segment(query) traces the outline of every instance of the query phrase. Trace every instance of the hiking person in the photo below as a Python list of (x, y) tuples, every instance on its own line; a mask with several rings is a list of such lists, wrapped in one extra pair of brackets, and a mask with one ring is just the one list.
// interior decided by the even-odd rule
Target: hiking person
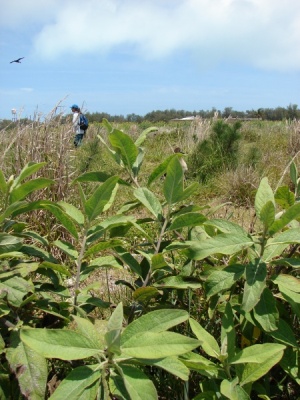
[(77, 104), (73, 104), (71, 107), (71, 111), (73, 112), (73, 117), (72, 122), (73, 126), (73, 130), (75, 134), (74, 141), (74, 146), (77, 147), (81, 145), (83, 138), (87, 128), (88, 128), (88, 123), (87, 119), (82, 113), (80, 109)]

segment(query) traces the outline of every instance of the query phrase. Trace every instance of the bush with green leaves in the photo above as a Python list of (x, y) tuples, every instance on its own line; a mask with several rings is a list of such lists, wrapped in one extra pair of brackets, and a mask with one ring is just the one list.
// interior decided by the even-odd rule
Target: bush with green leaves
[[(148, 128), (135, 140), (103, 121), (108, 131), (107, 140), (98, 137), (120, 169), (122, 176), (110, 176), (101, 172), (88, 172), (74, 179), (79, 194), (80, 206), (46, 200), (30, 201), (30, 194), (51, 185), (51, 180), (32, 178), (45, 164), (26, 164), (19, 176), (6, 178), (0, 172), (0, 187), (2, 198), (0, 221), (0, 312), (1, 334), (0, 338), (1, 360), (0, 368), (1, 398), (50, 399), (156, 399), (169, 396), (167, 386), (158, 394), (154, 384), (154, 371), (162, 370), (175, 385), (180, 382), (177, 399), (217, 399), (244, 400), (258, 397), (266, 399), (296, 398), (299, 382), (299, 305), (300, 301), (299, 260), (300, 228), (299, 176), (295, 164), (291, 163), (290, 174), (295, 191), (286, 186), (279, 187), (274, 193), (266, 177), (262, 179), (255, 195), (256, 224), (252, 232), (248, 232), (238, 224), (225, 219), (214, 218), (211, 207), (187, 203), (199, 188), (197, 183), (186, 186), (178, 154), (174, 154), (155, 167), (145, 184), (139, 179), (144, 157), (143, 144), (152, 128)], [(91, 294), (97, 283), (87, 281), (93, 272), (104, 267), (130, 270), (134, 283), (120, 279), (120, 283), (132, 289), (132, 303), (127, 300), (116, 305)], [(52, 241), (27, 225), (28, 215), (34, 211), (52, 214), (60, 224), (62, 237)], [(131, 191), (131, 198), (109, 213), (121, 188)], [(108, 319), (98, 319), (98, 309), (114, 310)], [(130, 230), (146, 239), (131, 243)], [(65, 254), (65, 263), (60, 262), (54, 255), (59, 251)], [(73, 287), (66, 286), (66, 278), (75, 277)]]
[(238, 150), (238, 140), (240, 139), (240, 135), (239, 131), (241, 127), (241, 122), (237, 121), (232, 124), (227, 123), (222, 120), (218, 120), (213, 124), (211, 133), (209, 137), (198, 143), (189, 158), (189, 174), (198, 178), (202, 182), (206, 182), (219, 172), (236, 167)]

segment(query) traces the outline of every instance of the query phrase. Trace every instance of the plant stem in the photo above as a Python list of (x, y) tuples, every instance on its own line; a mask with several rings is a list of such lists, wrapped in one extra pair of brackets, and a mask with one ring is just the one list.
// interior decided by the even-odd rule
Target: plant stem
[[(166, 217), (159, 236), (155, 250), (155, 253), (153, 254), (158, 254), (160, 247), (163, 235), (164, 235), (165, 231), (166, 228), (169, 220), (170, 219)], [(146, 287), (150, 279), (152, 271), (151, 272), (151, 268), (150, 268), (148, 273), (146, 277), (142, 286), (145, 287)]]
[(75, 307), (77, 303), (77, 297), (80, 281), (80, 277), (82, 262), (86, 246), (87, 238), (87, 234), (88, 228), (86, 228), (84, 233), (81, 248), (80, 253), (76, 261), (76, 278), (74, 292), (74, 298), (73, 303)]

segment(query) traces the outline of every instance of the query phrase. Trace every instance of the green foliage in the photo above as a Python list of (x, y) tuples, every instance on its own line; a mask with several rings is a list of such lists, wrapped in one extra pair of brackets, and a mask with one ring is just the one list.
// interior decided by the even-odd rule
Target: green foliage
[(238, 145), (238, 141), (240, 137), (239, 129), (241, 128), (241, 122), (235, 122), (233, 125), (226, 123), (222, 120), (218, 120), (213, 126), (211, 135), (199, 143), (189, 158), (190, 168), (190, 174), (197, 176), (201, 182), (206, 182), (218, 172), (236, 167), (237, 163)]
[[(290, 173), (293, 189), (281, 185), (274, 193), (266, 176), (261, 180), (254, 199), (257, 222), (250, 232), (232, 220), (213, 217), (210, 207), (194, 205), (188, 201), (199, 188), (197, 183), (186, 184), (177, 153), (162, 161), (149, 175), (147, 184), (141, 185), (140, 175), (145, 152), (142, 145), (153, 128), (146, 129), (136, 140), (104, 121), (108, 133), (107, 140), (99, 138), (125, 177), (97, 172), (86, 172), (71, 183), (78, 191), (77, 207), (65, 201), (31, 200), (31, 196), (53, 184), (52, 180), (35, 176), (45, 164), (31, 163), (25, 165), (18, 176), (6, 178), (4, 172), (0, 173), (1, 206), (0, 219), (0, 302), (1, 398), (12, 398), (17, 394), (26, 398), (75, 399), (159, 399), (158, 387), (167, 391), (166, 378), (176, 386), (176, 398), (223, 399), (278, 398), (300, 383), (299, 368), (299, 313), (300, 293), (299, 268), (300, 218), (298, 170), (295, 164), (291, 162)], [(91, 293), (93, 273), (104, 268), (115, 268), (130, 272), (132, 280), (120, 279), (118, 283), (130, 289), (132, 297), (115, 304)], [(217, 123), (212, 136), (222, 163), (234, 160), (240, 125)], [(26, 223), (28, 216), (35, 212), (50, 214), (59, 226), (60, 236), (53, 241)], [(131, 200), (113, 209), (118, 195), (123, 189), (130, 193)], [(62, 381), (51, 393), (49, 385), (51, 375)], [(132, 243), (130, 231), (146, 240)], [(64, 253), (64, 262), (57, 258), (58, 252)], [(67, 285), (66, 280), (74, 277), (72, 286)], [(213, 148), (207, 140), (205, 150)], [(98, 316), (105, 310), (106, 319)]]

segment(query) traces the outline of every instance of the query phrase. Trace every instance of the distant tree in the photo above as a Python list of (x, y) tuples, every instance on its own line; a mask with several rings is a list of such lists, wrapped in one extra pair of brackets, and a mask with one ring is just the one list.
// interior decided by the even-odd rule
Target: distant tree
[(232, 107), (225, 107), (222, 113), (222, 117), (224, 118), (228, 118), (231, 114), (232, 117)]
[(299, 110), (297, 105), (295, 104), (289, 104), (289, 106), (287, 108), (287, 118), (292, 119), (299, 119), (300, 117), (300, 110)]
[(132, 114), (128, 114), (126, 118), (127, 122), (133, 122), (138, 123), (142, 122), (143, 118), (143, 117), (140, 116), (133, 113)]

